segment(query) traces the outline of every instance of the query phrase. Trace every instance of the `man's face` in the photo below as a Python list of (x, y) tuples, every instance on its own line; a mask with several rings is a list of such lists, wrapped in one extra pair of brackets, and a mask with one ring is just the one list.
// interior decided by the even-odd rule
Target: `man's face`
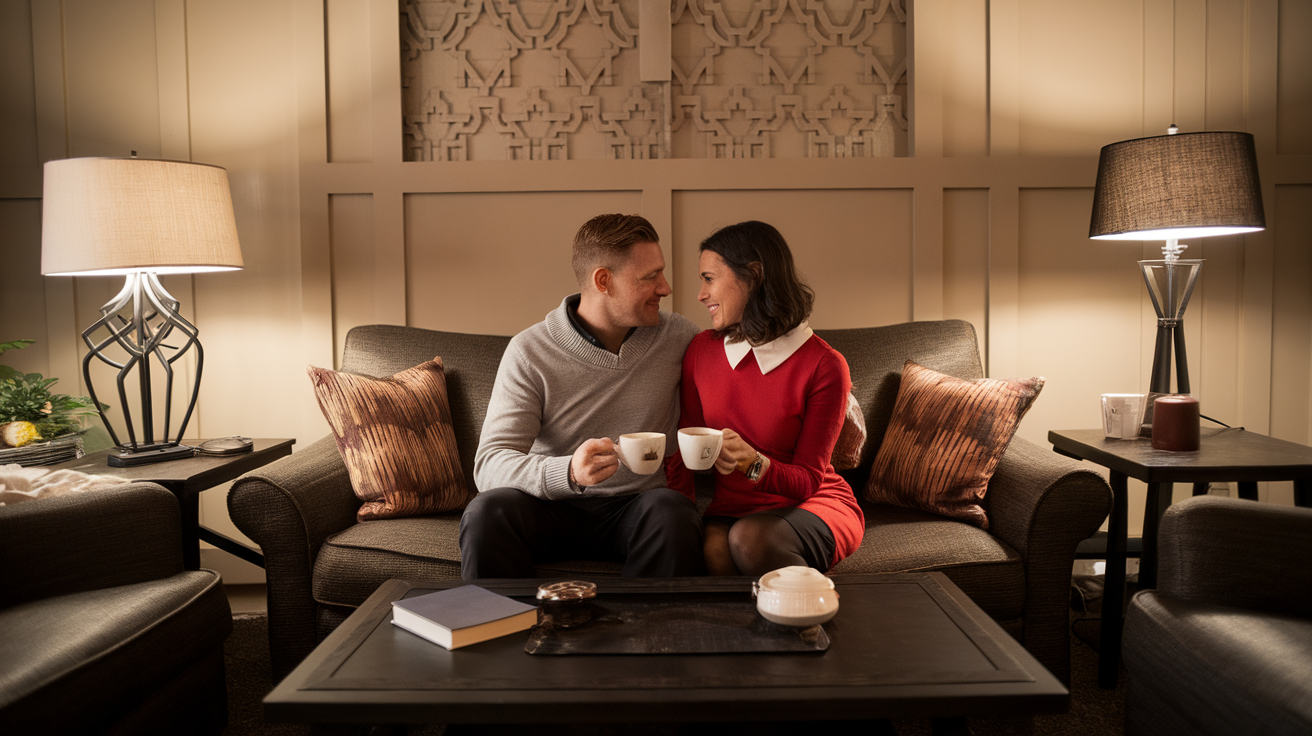
[(612, 319), (616, 325), (630, 327), (660, 325), (659, 308), (661, 299), (671, 293), (671, 289), (664, 275), (665, 261), (659, 244), (652, 242), (639, 242), (631, 247), (627, 261), (612, 272), (609, 305)]

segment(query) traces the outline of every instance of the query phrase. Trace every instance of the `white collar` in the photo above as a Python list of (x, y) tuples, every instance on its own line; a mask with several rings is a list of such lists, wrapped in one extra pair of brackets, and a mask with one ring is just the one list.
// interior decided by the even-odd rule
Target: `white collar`
[(763, 375), (768, 373), (783, 363), (815, 334), (805, 321), (791, 331), (768, 343), (753, 348), (746, 340), (730, 343), (727, 335), (724, 342), (725, 352), (731, 368), (736, 368), (749, 351), (754, 352), (759, 367)]

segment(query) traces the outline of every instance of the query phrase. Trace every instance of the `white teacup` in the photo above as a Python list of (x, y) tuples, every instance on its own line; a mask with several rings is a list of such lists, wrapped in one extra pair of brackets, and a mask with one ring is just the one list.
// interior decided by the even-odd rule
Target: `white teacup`
[(838, 611), (838, 596), (832, 580), (813, 568), (802, 566), (788, 566), (767, 573), (751, 585), (758, 610), (768, 621), (791, 626), (810, 626), (828, 621)]
[(640, 432), (621, 435), (619, 439), (614, 445), (615, 451), (621, 463), (636, 474), (648, 475), (656, 472), (663, 464), (666, 439), (666, 434), (655, 432)]
[(691, 427), (678, 430), (679, 446), (683, 461), (685, 466), (692, 470), (703, 470), (711, 468), (714, 464), (720, 452), (723, 442), (723, 431), (704, 427)]

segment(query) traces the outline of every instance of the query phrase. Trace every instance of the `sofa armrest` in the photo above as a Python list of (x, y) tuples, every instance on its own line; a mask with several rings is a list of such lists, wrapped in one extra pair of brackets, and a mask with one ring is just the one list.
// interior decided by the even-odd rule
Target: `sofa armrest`
[(285, 458), (238, 478), (230, 489), (227, 500), (230, 517), (236, 526), (259, 546), (264, 554), (268, 596), (270, 649), (273, 669), (278, 678), (290, 671), (316, 644), (316, 607), (311, 587), (314, 562), (324, 539), (353, 525), (360, 502), (355, 496), (343, 461), (332, 436), (328, 436)]
[(0, 606), (5, 607), (54, 596), (150, 581), (172, 576), (183, 571), (182, 545), (179, 502), (172, 493), (154, 483), (132, 483), (79, 493), (75, 493), (0, 506)]
[(1159, 534), (1159, 591), (1185, 600), (1238, 607), (1270, 613), (1312, 617), (1312, 534), (1312, 509), (1281, 506), (1244, 500), (1202, 496), (1191, 498), (1169, 508), (1163, 517)]
[[(1016, 436), (1001, 459), (989, 486), (987, 494), (991, 532), (1028, 559), (1032, 553), (1048, 553), (1055, 550), (1065, 550), (1073, 557), (1076, 546), (1095, 532), (1108, 515), (1112, 501), (1112, 492), (1106, 480), (1086, 464), (1057, 454)], [(1063, 573), (1069, 575), (1069, 563)]]
[(1079, 543), (1093, 534), (1107, 516), (1112, 504), (1112, 491), (1106, 480), (1084, 463), (1064, 457), (1016, 436), (998, 465), (987, 492), (991, 532), (1024, 557), (1026, 581), (1024, 620), (1024, 645), (1059, 678), (1069, 683), (1069, 636), (1067, 632), (1070, 582), (1075, 551)]

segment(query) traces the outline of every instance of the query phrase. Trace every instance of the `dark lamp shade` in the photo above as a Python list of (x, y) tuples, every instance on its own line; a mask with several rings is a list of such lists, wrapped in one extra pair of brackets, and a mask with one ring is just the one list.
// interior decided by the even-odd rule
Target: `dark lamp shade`
[(1101, 151), (1089, 235), (1091, 239), (1164, 240), (1252, 232), (1266, 228), (1253, 135), (1240, 132), (1197, 132), (1129, 140), (1107, 145)]

